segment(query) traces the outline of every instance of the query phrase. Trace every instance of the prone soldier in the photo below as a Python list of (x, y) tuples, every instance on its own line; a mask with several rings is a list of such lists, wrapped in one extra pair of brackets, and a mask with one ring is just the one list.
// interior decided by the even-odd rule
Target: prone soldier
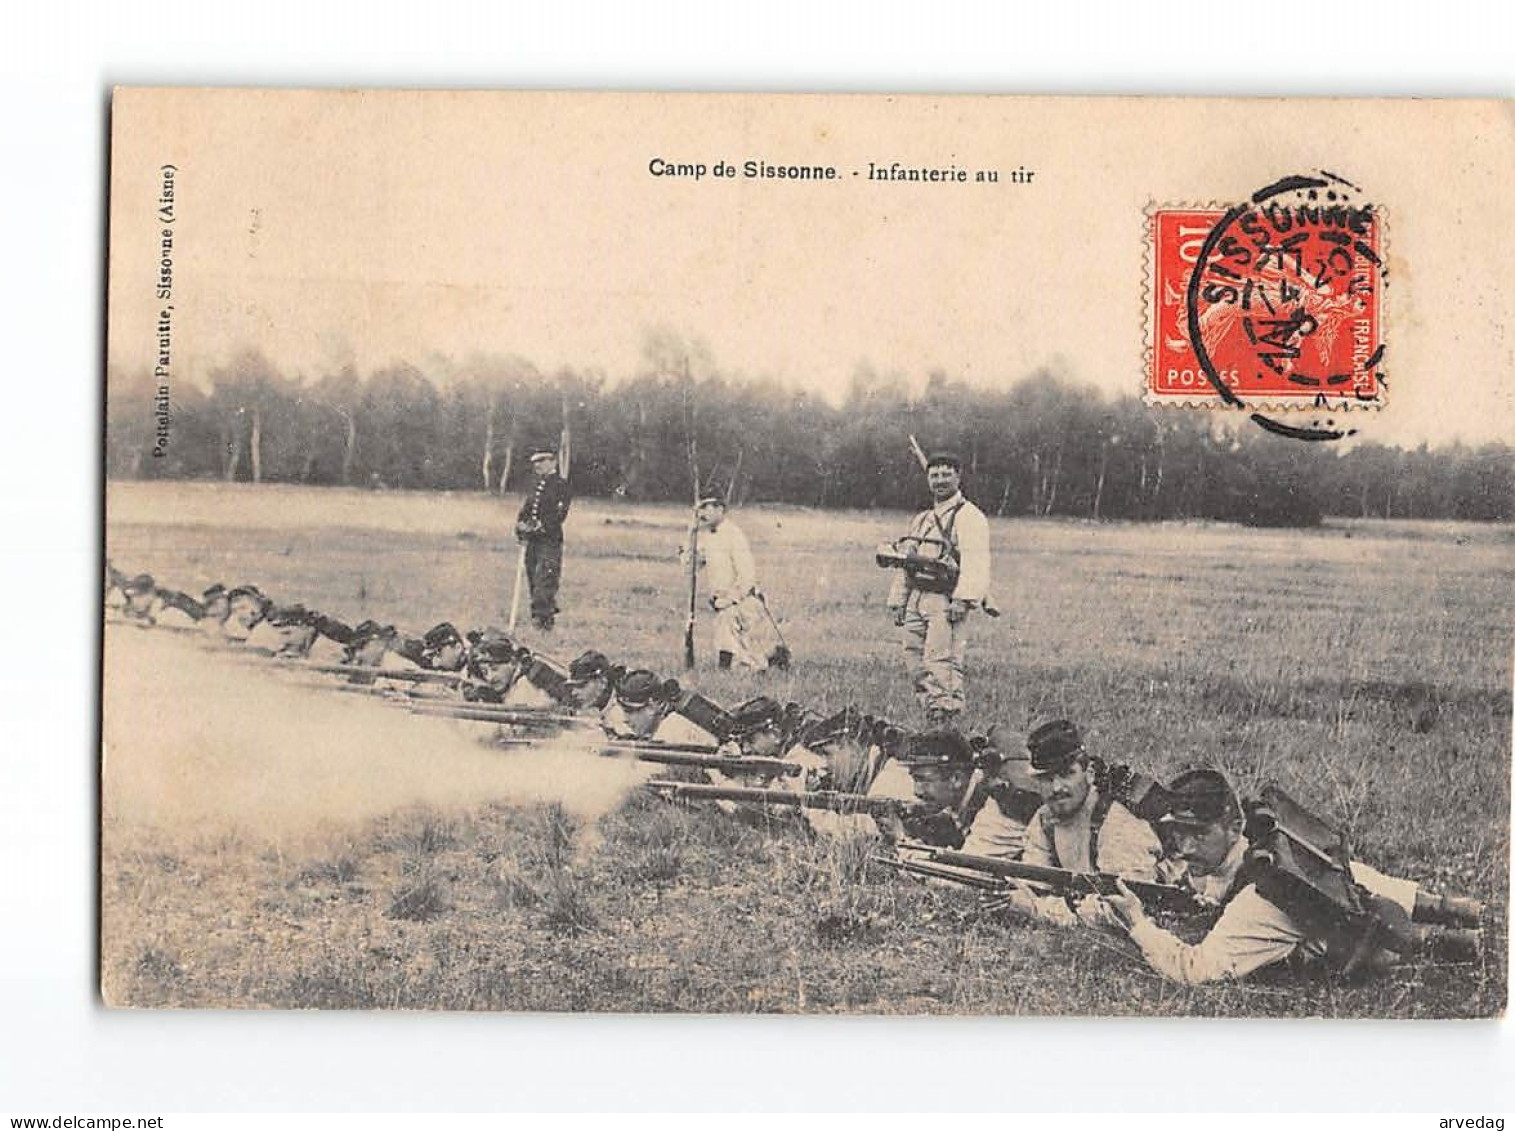
[(451, 622), (442, 622), (425, 632), (422, 639), (418, 665), (424, 670), (442, 672), (461, 672), (466, 668), (468, 657), (468, 644)]
[(147, 624), (151, 624), (151, 612), (157, 596), (157, 588), (152, 575), (141, 573), (119, 583), (122, 596), (120, 611), (127, 619)]
[(877, 818), (880, 832), (891, 841), (908, 840), (935, 846), (960, 849), (977, 807), (983, 801), (982, 776), (969, 740), (952, 727), (907, 736), (895, 759), (910, 773), (915, 803), (907, 803), (897, 812)]
[[(800, 730), (793, 745), (783, 757), (804, 767), (801, 776), (787, 779), (788, 788), (806, 791), (827, 791), (877, 797), (873, 791), (886, 756), (881, 749), (881, 733), (887, 725), (850, 706), (826, 718), (813, 721)], [(806, 808), (802, 814), (812, 830), (819, 835), (838, 837), (871, 837), (878, 831), (874, 819), (865, 813), (852, 813)], [(907, 792), (900, 800), (912, 796)]]
[(202, 594), (201, 602), (204, 610), (199, 623), (200, 630), (207, 636), (218, 639), (225, 635), (225, 626), (231, 610), (229, 592), (224, 585), (218, 582), (206, 588)]
[(289, 606), (273, 607), (254, 625), (245, 640), (246, 646), (283, 658), (304, 658), (317, 637), (316, 614), (297, 603)]
[[(1076, 725), (1060, 718), (1038, 726), (1027, 738), (1031, 773), (1041, 788), (1044, 800), (1028, 821), (1022, 859), (1025, 863), (1083, 873), (1106, 872), (1155, 883), (1163, 847), (1151, 825), (1133, 813), (1110, 789), (1100, 789), (1095, 762), (1086, 750)], [(1067, 900), (1017, 885), (1006, 897), (1004, 904), (1028, 916), (1067, 926), (1080, 921), (1093, 926), (1114, 926), (1110, 909), (1096, 896), (1086, 896), (1071, 907)]]
[[(679, 701), (681, 690), (677, 680), (663, 680), (650, 670), (636, 669), (620, 675), (614, 682), (613, 700), (602, 713), (601, 724), (606, 733), (613, 738), (640, 741), (675, 741), (659, 733)], [(708, 739), (679, 738), (679, 742), (704, 741)]]
[(223, 624), (223, 632), (227, 638), (240, 641), (246, 641), (256, 626), (268, 614), (274, 603), (254, 585), (236, 586), (227, 592), (228, 614)]
[(1029, 754), (1004, 749), (1001, 727), (992, 727), (985, 739), (986, 750), (992, 751), (991, 765), (987, 766), (986, 799), (975, 817), (962, 849), (966, 853), (993, 858), (1020, 860), (1025, 850), (1029, 825), (1042, 803), (1042, 795), (1030, 765)]
[(463, 685), (463, 699), (473, 702), (500, 704), (521, 673), (523, 666), (523, 650), (506, 634), (496, 629), (471, 630), (468, 636), (467, 672), (470, 680)]
[[(1411, 953), (1428, 948), (1432, 954), (1453, 958), (1475, 957), (1480, 953), (1482, 904), (1472, 900), (1430, 894), (1413, 881), (1389, 876), (1350, 858), (1343, 837), (1278, 791), (1264, 790), (1263, 804), (1253, 807), (1250, 820), (1230, 782), (1216, 769), (1199, 769), (1178, 776), (1169, 787), (1169, 813), (1161, 822), (1172, 850), (1197, 898), (1219, 911), (1217, 919), (1200, 941), (1189, 945), (1152, 921), (1129, 888), (1104, 898), (1152, 968), (1173, 981), (1189, 984), (1240, 978), (1286, 960), (1319, 964), (1350, 974), (1380, 962), (1387, 951)], [(1452, 928), (1444, 931), (1427, 930), (1431, 925)]]

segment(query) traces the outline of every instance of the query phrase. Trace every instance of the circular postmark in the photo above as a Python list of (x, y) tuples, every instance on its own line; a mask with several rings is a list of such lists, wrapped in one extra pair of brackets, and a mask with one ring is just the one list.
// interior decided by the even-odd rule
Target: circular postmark
[[(1187, 332), (1201, 371), (1225, 403), (1238, 408), (1284, 404), (1328, 412), (1380, 405), (1386, 384), (1381, 365), (1385, 350), (1380, 334), (1381, 294), (1385, 281), (1379, 213), (1356, 186), (1337, 174), (1324, 172), (1286, 177), (1260, 190), (1222, 215), (1204, 240), (1186, 286)], [(1302, 440), (1338, 440), (1356, 430), (1337, 426), (1333, 419), (1291, 425), (1253, 411), (1252, 420), (1271, 431)]]

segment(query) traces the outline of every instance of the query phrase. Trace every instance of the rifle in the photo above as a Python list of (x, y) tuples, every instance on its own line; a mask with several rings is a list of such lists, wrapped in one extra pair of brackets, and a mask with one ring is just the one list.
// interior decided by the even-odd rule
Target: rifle
[(520, 598), (526, 571), (526, 559), (527, 547), (523, 542), (518, 551), (517, 560), (511, 599), (509, 609), (507, 625), (508, 631), (514, 632), (517, 626), (520, 607)]
[(875, 816), (898, 813), (907, 808), (909, 803), (887, 798), (871, 798), (867, 795), (826, 791), (798, 793), (785, 790), (748, 787), (731, 787), (660, 780), (646, 782), (646, 787), (670, 800), (727, 800), (794, 808), (865, 814)]
[[(607, 756), (629, 752), (636, 760), (655, 764), (682, 766), (716, 770), (733, 775), (758, 772), (774, 775), (799, 775), (803, 769), (800, 765), (779, 759), (733, 755), (720, 755), (679, 748), (682, 744), (602, 743), (586, 742), (585, 747)], [(496, 741), (501, 745), (511, 747), (537, 747), (544, 741), (543, 737), (511, 737)], [(682, 785), (687, 783), (662, 783), (668, 785)]]
[(333, 664), (312, 664), (302, 661), (281, 661), (278, 666), (296, 670), (325, 674), (361, 677), (364, 683), (377, 679), (383, 679), (419, 683), (434, 683), (452, 685), (473, 681), (463, 673), (433, 671), (422, 669), (406, 669), (390, 670), (353, 665)]
[(673, 746), (665, 748), (631, 744), (610, 744), (597, 747), (602, 754), (625, 752), (633, 753), (636, 760), (657, 764), (713, 769), (729, 774), (760, 773), (771, 775), (797, 776), (803, 772), (803, 766), (780, 759), (738, 755), (723, 755), (683, 750)]
[(509, 708), (503, 709), (487, 704), (471, 704), (460, 702), (412, 702), (411, 711), (419, 715), (455, 718), (460, 720), (531, 726), (540, 726), (558, 729), (566, 725), (585, 724), (587, 719), (572, 714), (522, 708), (516, 709)]
[[(1112, 873), (1096, 872), (1086, 873), (998, 858), (981, 856), (906, 840), (899, 845), (903, 850), (918, 852), (929, 862), (996, 878), (1001, 881), (1020, 880), (1042, 885), (1059, 895), (1116, 894), (1118, 882), (1122, 883), (1146, 905), (1154, 909), (1182, 915), (1195, 914), (1205, 909), (1186, 888), (1118, 876)], [(941, 878), (953, 879), (952, 874)]]
[(874, 853), (868, 858), (871, 862), (899, 871), (947, 881), (996, 894), (1004, 894), (1011, 890), (1012, 884), (1007, 880), (982, 873), (951, 868), (925, 861), (903, 859)]

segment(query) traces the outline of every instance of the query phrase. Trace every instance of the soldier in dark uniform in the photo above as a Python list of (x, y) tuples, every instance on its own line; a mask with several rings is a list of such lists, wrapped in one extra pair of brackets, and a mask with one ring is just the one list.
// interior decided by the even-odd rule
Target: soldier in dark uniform
[(532, 622), (542, 631), (551, 631), (558, 611), (556, 600), (561, 574), (563, 537), (563, 524), (571, 503), (568, 484), (558, 473), (556, 452), (544, 449), (532, 453), (531, 463), (536, 479), (522, 504), (515, 526), (516, 536), (525, 546), (525, 565), (529, 583)]

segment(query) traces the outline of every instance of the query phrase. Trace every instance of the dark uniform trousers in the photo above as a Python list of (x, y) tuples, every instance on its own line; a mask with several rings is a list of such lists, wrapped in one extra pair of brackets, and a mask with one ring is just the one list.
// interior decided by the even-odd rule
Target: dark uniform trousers
[(533, 537), (526, 540), (525, 559), (531, 597), (531, 616), (537, 623), (550, 626), (557, 612), (556, 599), (561, 577), (563, 546), (562, 540)]
[(554, 475), (538, 478), (523, 503), (517, 518), (517, 530), (525, 545), (525, 563), (531, 598), (531, 616), (540, 628), (551, 629), (557, 611), (556, 599), (561, 575), (563, 547), (563, 523), (571, 503), (569, 488), (561, 477)]

